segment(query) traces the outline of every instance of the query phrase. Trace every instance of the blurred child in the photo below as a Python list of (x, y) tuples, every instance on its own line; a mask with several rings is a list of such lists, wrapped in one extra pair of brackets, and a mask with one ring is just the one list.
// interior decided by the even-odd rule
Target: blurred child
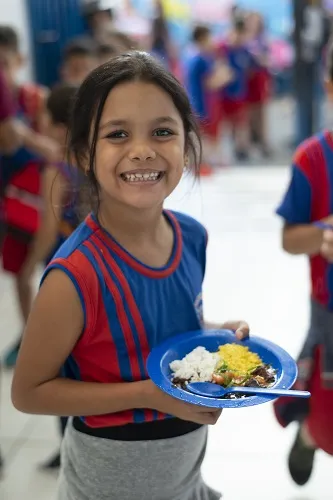
[(18, 74), (25, 62), (24, 57), (20, 51), (18, 35), (12, 27), (2, 25), (0, 28), (0, 65), (2, 72), (6, 79), (11, 91), (15, 94), (17, 103), (17, 111), (23, 115), (26, 120), (28, 120), (30, 126), (36, 130), (42, 131), (44, 114), (44, 102), (46, 95), (46, 89), (34, 84), (29, 84), (19, 85), (18, 80)]
[[(285, 221), (283, 232), (283, 247), (289, 254), (309, 256), (312, 288), (311, 299), (311, 317), (309, 331), (299, 357), (299, 373), (295, 388), (308, 389), (312, 395), (310, 400), (294, 400), (290, 398), (280, 398), (275, 405), (275, 414), (280, 424), (285, 427), (294, 421), (298, 423), (298, 431), (288, 458), (290, 475), (298, 485), (305, 485), (311, 477), (316, 450), (320, 449), (333, 456), (333, 278), (332, 254), (330, 246), (325, 240), (332, 232), (326, 232), (314, 223), (333, 225), (333, 135), (331, 129), (325, 131), (309, 139), (300, 146), (295, 153), (289, 187), (277, 212)], [(333, 47), (331, 46), (328, 53), (327, 90), (328, 98), (333, 101)]]
[(94, 41), (88, 37), (86, 38), (79, 38), (72, 41), (66, 46), (63, 55), (63, 61), (61, 71), (61, 77), (63, 82), (74, 85), (80, 85), (90, 72), (98, 66), (99, 62), (98, 58), (97, 47)]
[(219, 44), (218, 49), (218, 56), (224, 58), (232, 72), (233, 76), (232, 81), (224, 87), (221, 93), (221, 114), (222, 124), (230, 124), (235, 144), (235, 157), (240, 161), (249, 159), (249, 150), (250, 146), (249, 133), (249, 123), (248, 104), (247, 100), (248, 94), (248, 85), (249, 75), (254, 65), (253, 59), (246, 45), (247, 39), (246, 23), (244, 16), (235, 16), (232, 29), (226, 40)]
[(226, 66), (217, 60), (213, 38), (210, 29), (206, 26), (197, 26), (193, 32), (192, 37), (195, 47), (195, 53), (190, 57), (187, 67), (187, 81), (186, 85), (190, 98), (192, 106), (200, 122), (203, 139), (203, 164), (200, 172), (209, 171), (209, 166), (217, 162), (221, 162), (221, 157), (217, 159), (218, 153), (220, 153), (219, 148), (218, 136), (219, 128), (218, 95), (217, 90), (220, 89), (230, 81), (231, 75)]
[(269, 46), (266, 38), (264, 22), (262, 16), (257, 13), (252, 13), (247, 17), (248, 37), (248, 47), (258, 66), (252, 70), (249, 76), (248, 89), (248, 96), (250, 119), (251, 140), (254, 144), (258, 145), (264, 157), (271, 157), (271, 150), (268, 143), (267, 132), (268, 131), (266, 114), (267, 108), (267, 104), (270, 94), (270, 76), (268, 68), (269, 62)]
[[(23, 324), (26, 322), (30, 309), (32, 297), (32, 290), (30, 284), (23, 283), (19, 276), (19, 272), (27, 251), (27, 246), (33, 233), (36, 229), (38, 221), (39, 205), (40, 161), (26, 149), (20, 149), (10, 154), (1, 157), (1, 173), (0, 180), (1, 196), (4, 200), (2, 205), (5, 228), (0, 248), (4, 270), (11, 273), (15, 276), (15, 284), (19, 308)], [(18, 36), (14, 29), (8, 26), (0, 26), (0, 67), (12, 95), (16, 116), (24, 121), (28, 126), (37, 131), (44, 131), (44, 107), (46, 90), (36, 85), (30, 84), (21, 86), (17, 83), (18, 73), (23, 64), (24, 59), (20, 51)], [(14, 366), (20, 342), (18, 340), (5, 357), (5, 366)]]
[[(83, 5), (82, 12), (83, 16), (87, 24), (92, 37), (96, 42), (100, 43), (104, 43), (105, 34), (108, 30), (113, 29), (115, 18), (115, 13), (113, 9), (108, 5), (103, 5), (103, 2), (96, 0), (90, 0), (81, 4)], [(109, 4), (111, 2), (106, 2)]]
[[(0, 66), (0, 151), (15, 158), (22, 156), (22, 151), (24, 152), (26, 146), (31, 147), (33, 151), (37, 152), (47, 157), (52, 161), (58, 160), (58, 149), (52, 141), (45, 141), (45, 137), (41, 136), (17, 120), (15, 116), (15, 110), (16, 108), (14, 96), (4, 72)], [(5, 191), (3, 180), (0, 174), (0, 247), (2, 247), (2, 239), (5, 233), (4, 220), (3, 196)], [(0, 479), (3, 466), (3, 461), (0, 452)], [(27, 155), (31, 157), (31, 153), (27, 152)], [(3, 169), (1, 167), (0, 172), (1, 175)]]
[[(43, 169), (42, 184), (43, 211), (38, 231), (31, 245), (20, 274), (21, 280), (30, 283), (37, 265), (41, 263), (47, 264), (60, 247), (78, 226), (78, 216), (76, 200), (78, 195), (80, 173), (65, 163), (47, 164)], [(66, 148), (68, 130), (72, 105), (77, 88), (67, 84), (60, 84), (53, 89), (47, 101), (48, 126), (47, 128), (48, 134), (65, 152)], [(44, 464), (44, 468), (51, 469), (60, 467), (60, 454), (58, 453)], [(60, 422), (61, 435), (64, 435), (67, 419), (61, 417)]]

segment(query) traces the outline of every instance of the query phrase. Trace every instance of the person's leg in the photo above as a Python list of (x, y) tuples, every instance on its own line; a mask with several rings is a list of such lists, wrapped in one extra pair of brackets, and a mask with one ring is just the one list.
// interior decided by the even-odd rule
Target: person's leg
[(325, 119), (323, 111), (323, 99), (325, 94), (323, 84), (323, 70), (322, 63), (320, 63), (314, 67), (313, 80), (313, 113), (314, 117), (313, 124), (313, 133), (317, 133), (325, 128)]
[(250, 125), (248, 109), (246, 104), (240, 103), (235, 103), (232, 115), (232, 123), (234, 138), (235, 146), (235, 155), (238, 160), (242, 161), (246, 161), (249, 159), (250, 143)]
[(329, 348), (326, 344), (324, 346), (317, 347), (315, 355), (314, 369), (310, 379), (308, 389), (311, 393), (311, 397), (309, 401), (309, 413), (301, 422), (296, 438), (289, 455), (289, 471), (294, 481), (299, 485), (305, 485), (309, 480), (312, 474), (316, 452), (318, 448), (333, 456), (333, 429), (332, 425), (333, 415), (333, 392), (331, 388), (327, 387), (322, 377), (322, 368), (324, 365), (324, 354)]
[(313, 468), (316, 446), (308, 428), (307, 422), (306, 421), (300, 424), (300, 425), (288, 457), (288, 465), (290, 474), (295, 483), (300, 486), (305, 485), (309, 480), (311, 476)]
[[(32, 284), (24, 282), (19, 276), (19, 272), (26, 258), (28, 250), (28, 244), (21, 241), (12, 236), (7, 234), (4, 239), (3, 252), (3, 266), (5, 270), (12, 273), (14, 277), (17, 302), (23, 327), (24, 328), (30, 312), (32, 301)], [(21, 334), (19, 337), (11, 347), (5, 356), (4, 363), (7, 368), (15, 366), (16, 361), (21, 341)]]
[(301, 144), (305, 140), (313, 135), (314, 120), (314, 116), (313, 112), (314, 108), (313, 97), (313, 79), (314, 77), (312, 69), (312, 65), (304, 64), (299, 66), (298, 84), (296, 88), (296, 115), (297, 137), (297, 145)]

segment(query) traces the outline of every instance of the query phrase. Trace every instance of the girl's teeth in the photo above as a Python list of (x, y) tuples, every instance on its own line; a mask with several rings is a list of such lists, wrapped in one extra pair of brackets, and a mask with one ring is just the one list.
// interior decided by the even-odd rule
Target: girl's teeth
[(137, 182), (154, 181), (158, 179), (161, 174), (158, 172), (150, 172), (152, 173), (147, 173), (139, 174), (141, 173), (131, 174), (123, 174), (123, 178), (128, 182)]

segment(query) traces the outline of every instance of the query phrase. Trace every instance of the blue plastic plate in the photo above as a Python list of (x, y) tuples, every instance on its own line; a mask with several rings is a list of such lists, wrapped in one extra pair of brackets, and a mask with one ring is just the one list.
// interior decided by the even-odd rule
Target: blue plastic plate
[(297, 377), (297, 365), (293, 358), (284, 350), (270, 341), (251, 336), (249, 340), (238, 341), (233, 332), (226, 330), (200, 330), (171, 337), (152, 350), (147, 361), (147, 369), (150, 378), (161, 390), (171, 396), (189, 403), (214, 408), (235, 408), (251, 406), (265, 403), (277, 399), (273, 396), (254, 396), (238, 399), (221, 399), (198, 396), (172, 385), (170, 363), (177, 359), (181, 359), (198, 346), (202, 346), (211, 352), (216, 352), (219, 346), (228, 343), (237, 343), (248, 347), (253, 352), (258, 354), (265, 364), (270, 364), (277, 372), (277, 378), (274, 388), (291, 389)]

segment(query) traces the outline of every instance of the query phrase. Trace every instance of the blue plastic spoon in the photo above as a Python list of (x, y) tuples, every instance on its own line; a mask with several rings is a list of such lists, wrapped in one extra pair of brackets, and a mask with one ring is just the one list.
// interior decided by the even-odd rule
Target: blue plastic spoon
[(244, 387), (233, 387), (225, 388), (219, 385), (209, 382), (193, 382), (186, 385), (187, 389), (194, 394), (201, 396), (215, 398), (221, 398), (229, 394), (256, 395), (276, 396), (277, 397), (284, 396), (306, 398), (308, 398), (312, 395), (307, 391), (301, 391), (282, 389), (266, 388)]

